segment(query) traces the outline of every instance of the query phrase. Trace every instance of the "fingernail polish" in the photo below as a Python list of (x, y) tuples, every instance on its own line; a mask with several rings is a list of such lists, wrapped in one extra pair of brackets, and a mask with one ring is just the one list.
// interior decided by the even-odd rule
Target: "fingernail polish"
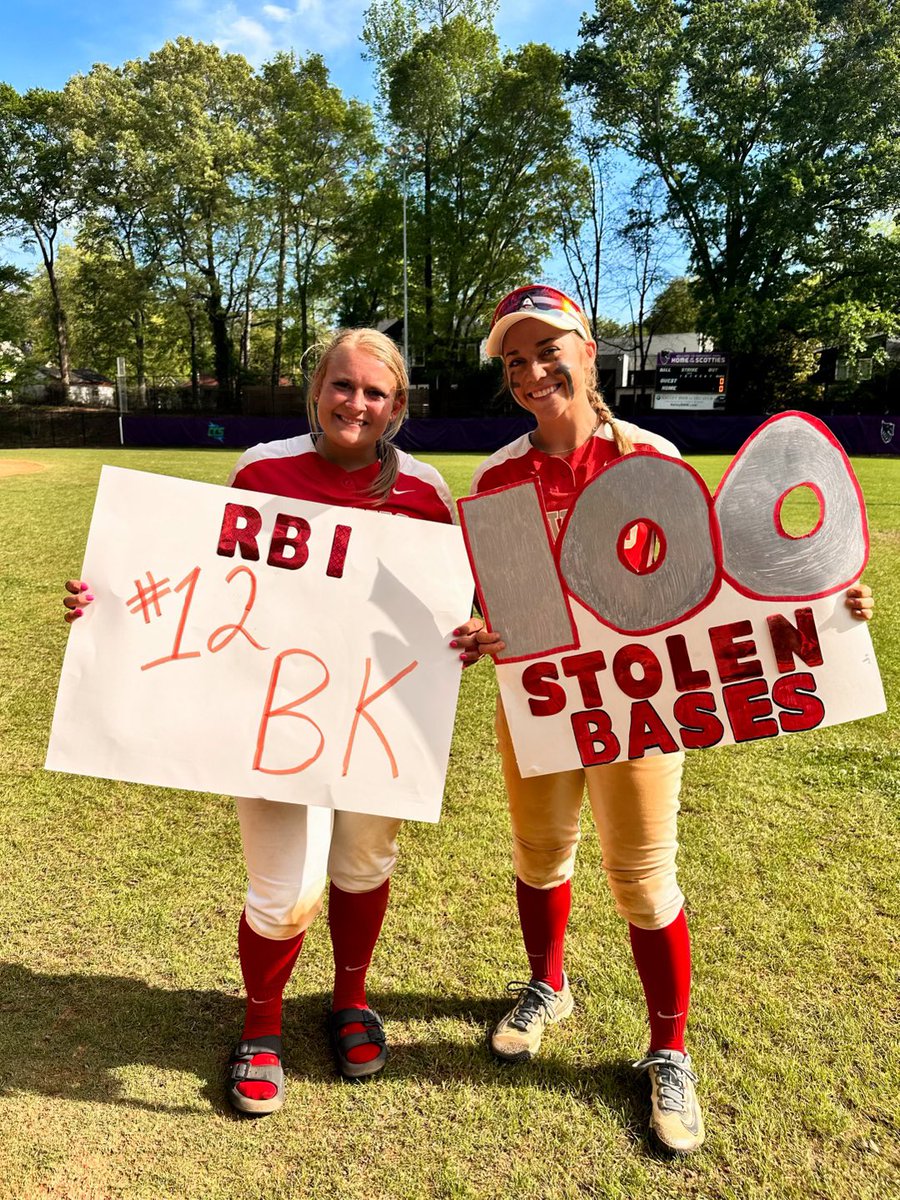
[(84, 598), (88, 601), (93, 601), (95, 598), (92, 592), (84, 592)]

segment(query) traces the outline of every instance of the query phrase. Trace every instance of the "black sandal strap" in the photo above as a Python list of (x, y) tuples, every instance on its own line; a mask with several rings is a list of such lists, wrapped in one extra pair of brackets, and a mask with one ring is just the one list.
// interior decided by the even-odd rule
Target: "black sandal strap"
[(381, 1048), (386, 1045), (385, 1033), (381, 1030), (367, 1030), (337, 1037), (339, 1042), (342, 1053), (346, 1055), (348, 1051), (363, 1045), (374, 1045)]
[(283, 1079), (283, 1070), (280, 1064), (271, 1064), (257, 1065), (244, 1061), (235, 1061), (230, 1064), (228, 1079), (235, 1083), (247, 1081), (264, 1081), (272, 1083), (277, 1087), (281, 1086)]
[(383, 1030), (383, 1022), (380, 1016), (372, 1009), (347, 1008), (330, 1014), (329, 1022), (337, 1033), (343, 1026), (351, 1024), (361, 1024), (367, 1027), (376, 1027)]
[(239, 1042), (235, 1047), (231, 1056), (231, 1061), (251, 1058), (258, 1054), (274, 1054), (280, 1058), (283, 1054), (282, 1047), (282, 1038), (278, 1035), (264, 1035), (254, 1038)]
[[(258, 1116), (273, 1113), (282, 1106), (284, 1099), (284, 1075), (281, 1058), (282, 1043), (279, 1035), (264, 1035), (259, 1037), (246, 1039), (236, 1044), (227, 1065), (225, 1093), (230, 1104), (239, 1113)], [(272, 1085), (274, 1092), (271, 1096), (261, 1097), (246, 1096), (241, 1090), (241, 1085), (248, 1082), (262, 1082)], [(253, 1064), (252, 1059), (259, 1055), (274, 1056), (275, 1062)]]

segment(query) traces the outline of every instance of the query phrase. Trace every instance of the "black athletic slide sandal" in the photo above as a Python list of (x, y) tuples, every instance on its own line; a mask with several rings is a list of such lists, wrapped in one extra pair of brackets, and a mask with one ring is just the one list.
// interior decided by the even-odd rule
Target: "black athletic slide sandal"
[[(284, 1103), (284, 1076), (281, 1062), (282, 1052), (282, 1039), (275, 1035), (267, 1035), (239, 1042), (235, 1047), (229, 1060), (225, 1088), (227, 1098), (232, 1107), (242, 1114), (256, 1116), (268, 1115), (279, 1110)], [(238, 1085), (245, 1082), (269, 1082), (277, 1089), (270, 1098), (254, 1099), (245, 1095), (239, 1090)], [(251, 1059), (261, 1054), (274, 1055), (278, 1059), (277, 1063), (253, 1064)]]
[[(382, 1019), (373, 1009), (348, 1008), (330, 1014), (328, 1018), (329, 1039), (339, 1073), (346, 1079), (357, 1081), (376, 1075), (384, 1068), (388, 1058), (388, 1052)], [(348, 1056), (349, 1051), (361, 1045), (376, 1045), (379, 1049), (378, 1055), (369, 1061), (353, 1062)], [(352, 1024), (363, 1025), (363, 1031), (341, 1035), (341, 1029)]]

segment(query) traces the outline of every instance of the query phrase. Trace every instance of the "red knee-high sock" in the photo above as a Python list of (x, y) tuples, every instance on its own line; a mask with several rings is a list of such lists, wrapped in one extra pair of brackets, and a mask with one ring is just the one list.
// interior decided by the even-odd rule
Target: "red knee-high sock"
[(282, 940), (263, 937), (252, 930), (243, 912), (239, 923), (238, 940), (240, 962), (247, 995), (247, 1005), (242, 1038), (246, 1040), (260, 1036), (281, 1034), (283, 991), (289, 979), (304, 939), (305, 931), (292, 938)]
[[(349, 893), (331, 883), (329, 894), (329, 926), (333, 950), (335, 971), (332, 1011), (337, 1012), (343, 1009), (367, 1007), (366, 988), (366, 977), (371, 958), (382, 927), (389, 896), (389, 879), (377, 888), (364, 893)], [(359, 1063), (369, 1061), (378, 1055), (379, 1047), (362, 1045), (351, 1049), (348, 1054), (351, 1061)], [(364, 1031), (361, 1024), (351, 1024), (342, 1028), (341, 1034)]]
[[(305, 930), (295, 937), (283, 940), (265, 938), (252, 930), (242, 911), (238, 933), (239, 958), (247, 995), (247, 1002), (242, 1040), (249, 1040), (264, 1036), (281, 1036), (283, 992), (291, 973), (303, 942)], [(235, 1085), (244, 1096), (258, 1100), (273, 1098), (277, 1089), (273, 1083), (266, 1081), (242, 1081)], [(258, 1053), (249, 1060), (255, 1065), (274, 1065), (278, 1060), (273, 1053)]]
[(517, 905), (526, 950), (530, 962), (532, 979), (548, 983), (558, 992), (563, 987), (563, 959), (565, 932), (571, 909), (571, 880), (550, 889), (533, 888), (517, 877), (516, 884)]
[(689, 1007), (691, 975), (690, 940), (683, 908), (666, 928), (647, 930), (628, 924), (633, 955), (645, 994), (650, 1024), (650, 1050), (672, 1049), (685, 1052), (684, 1033)]

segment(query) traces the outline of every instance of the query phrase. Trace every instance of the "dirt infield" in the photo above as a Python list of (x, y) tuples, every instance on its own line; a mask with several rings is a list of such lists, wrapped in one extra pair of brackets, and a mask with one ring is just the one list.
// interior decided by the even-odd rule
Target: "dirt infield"
[(31, 474), (43, 471), (49, 469), (47, 465), (29, 460), (7, 459), (0, 458), (0, 478), (16, 475)]

